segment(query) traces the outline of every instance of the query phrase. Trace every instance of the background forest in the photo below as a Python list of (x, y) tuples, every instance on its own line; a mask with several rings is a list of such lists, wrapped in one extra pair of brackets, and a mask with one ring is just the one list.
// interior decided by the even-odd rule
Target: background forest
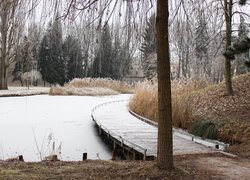
[[(38, 0), (17, 1), (13, 2), (7, 0), (0, 3), (1, 51), (1, 86), (5, 89), (4, 81), (18, 81), (23, 85), (32, 84), (36, 85), (38, 81), (51, 84), (63, 84), (75, 78), (92, 77), (108, 77), (114, 79), (124, 80), (152, 79), (156, 74), (155, 14), (156, 7), (152, 1), (107, 1), (100, 1), (91, 3), (74, 1), (70, 2)], [(223, 81), (225, 68), (223, 54), (226, 49), (227, 34), (226, 29), (226, 22), (224, 18), (224, 7), (232, 1), (184, 1), (181, 0), (170, 2), (170, 18), (169, 29), (171, 60), (171, 79), (201, 79), (216, 83)], [(231, 33), (230, 40), (232, 45), (247, 39), (249, 35), (249, 23), (248, 4), (241, 6), (237, 3), (233, 3), (231, 17)], [(239, 53), (231, 58), (231, 75), (237, 75), (249, 72), (249, 50)], [(79, 11), (86, 8), (86, 11)]]

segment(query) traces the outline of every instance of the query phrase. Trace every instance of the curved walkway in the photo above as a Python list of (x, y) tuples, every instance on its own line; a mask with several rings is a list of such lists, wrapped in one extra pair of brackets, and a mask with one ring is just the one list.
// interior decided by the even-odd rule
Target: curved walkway
[[(156, 157), (157, 153), (157, 138), (158, 128), (145, 122), (140, 120), (136, 117), (129, 113), (127, 105), (129, 101), (118, 101), (102, 104), (94, 108), (92, 112), (92, 117), (98, 126), (108, 134), (112, 136), (128, 146), (142, 152), (140, 153), (146, 152), (145, 156), (152, 156)], [(215, 148), (207, 147), (190, 140), (189, 140), (183, 136), (184, 132), (174, 130), (173, 137), (173, 149), (174, 155), (186, 154), (205, 153), (209, 153), (217, 151)], [(193, 140), (193, 136), (190, 136)]]

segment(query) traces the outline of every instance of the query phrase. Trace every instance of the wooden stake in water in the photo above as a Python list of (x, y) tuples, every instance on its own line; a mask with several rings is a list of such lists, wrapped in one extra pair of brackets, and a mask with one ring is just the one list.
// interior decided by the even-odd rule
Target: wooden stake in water
[(83, 158), (82, 159), (83, 161), (87, 160), (87, 153), (83, 153)]

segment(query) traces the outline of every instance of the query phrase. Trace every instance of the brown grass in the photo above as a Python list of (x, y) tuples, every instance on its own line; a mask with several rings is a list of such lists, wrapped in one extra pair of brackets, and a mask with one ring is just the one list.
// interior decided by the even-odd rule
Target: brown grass
[(96, 87), (90, 87), (78, 88), (69, 86), (63, 87), (62, 87), (58, 85), (56, 86), (51, 87), (50, 91), (50, 95), (58, 95), (67, 96), (71, 95), (80, 96), (98, 96), (111, 95), (115, 95), (120, 93), (118, 92), (108, 88)]
[(157, 86), (155, 81), (152, 82), (152, 81), (145, 80), (144, 82), (140, 82), (136, 84), (135, 89), (135, 94), (133, 97), (130, 101), (129, 106), (131, 110), (140, 115), (142, 115), (147, 118), (153, 120), (157, 121)]
[(175, 127), (186, 129), (190, 129), (195, 120), (195, 119), (194, 115), (192, 111), (190, 98), (196, 94), (197, 92), (206, 87), (210, 84), (202, 80), (182, 80), (180, 81), (173, 81), (172, 84), (172, 111), (173, 123)]
[[(220, 140), (231, 144), (228, 150), (233, 153), (237, 154), (244, 157), (250, 157), (250, 112), (249, 114), (250, 106), (250, 73), (242, 75), (233, 79), (234, 96), (225, 96), (225, 87), (224, 83), (219, 84), (206, 87), (208, 83), (201, 81), (188, 81), (172, 82), (172, 96), (173, 118), (173, 126), (189, 130), (190, 130), (193, 124), (198, 121), (210, 121), (217, 125), (219, 129), (218, 138)], [(152, 83), (147, 81), (136, 85), (135, 94), (129, 105), (131, 110), (139, 114), (152, 120), (157, 121), (157, 85), (155, 81)]]
[[(108, 161), (92, 160), (88, 160), (81, 162), (46, 161), (38, 162), (26, 162), (28, 163), (18, 162), (0, 161), (0, 179), (51, 179), (55, 180), (60, 179), (95, 179), (99, 180), (108, 179), (126, 179), (130, 180), (147, 179), (182, 179), (186, 180), (193, 179), (219, 179), (229, 177), (223, 174), (219, 174), (214, 170), (207, 171), (207, 168), (200, 168), (200, 166), (196, 166), (197, 163), (205, 158), (218, 158), (217, 156), (211, 157), (213, 155), (191, 155), (187, 156), (174, 156), (175, 165), (175, 169), (169, 171), (161, 169), (156, 166), (156, 161)], [(227, 164), (226, 168), (233, 168), (228, 166)], [(242, 169), (245, 169), (244, 165)]]
[[(190, 127), (190, 123), (193, 119), (193, 115), (190, 112), (188, 104), (188, 95), (202, 88), (208, 84), (201, 81), (191, 81), (184, 80), (180, 81), (172, 81), (172, 102), (173, 112), (172, 110), (173, 118), (173, 124), (177, 127), (186, 129)], [(156, 80), (152, 81), (145, 81), (137, 84), (135, 88), (135, 94), (131, 100), (129, 106), (131, 110), (147, 118), (157, 122), (157, 106), (158, 108), (157, 101), (157, 84)]]
[(124, 82), (114, 80), (106, 78), (85, 78), (81, 79), (78, 78), (74, 79), (68, 83), (66, 83), (63, 87), (58, 85), (54, 86), (51, 87), (50, 91), (50, 95), (79, 95), (77, 96), (86, 95), (94, 96), (105, 95), (115, 95), (121, 93), (132, 93), (133, 91), (133, 86), (128, 84)]

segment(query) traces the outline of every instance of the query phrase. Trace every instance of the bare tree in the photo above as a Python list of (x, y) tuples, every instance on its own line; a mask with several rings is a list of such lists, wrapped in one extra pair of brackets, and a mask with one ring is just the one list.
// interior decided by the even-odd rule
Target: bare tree
[(178, 79), (182, 76), (186, 78), (189, 78), (191, 74), (190, 73), (191, 68), (190, 67), (190, 61), (192, 53), (192, 31), (190, 23), (188, 20), (182, 20), (178, 17), (173, 23), (171, 27), (171, 37), (170, 35), (171, 41), (171, 48), (174, 52), (176, 56), (176, 60), (178, 63), (176, 74), (176, 78)]
[(17, 1), (6, 0), (1, 2), (0, 3), (0, 36), (1, 34), (0, 64), (1, 69), (0, 70), (0, 89), (7, 89), (8, 87), (8, 77), (9, 69), (12, 63), (13, 63), (14, 55), (18, 46), (18, 43), (21, 36), (23, 22), (23, 16), (24, 18), (23, 11), (22, 6), (21, 6), (24, 1), (16, 0)]
[[(236, 4), (237, 3), (233, 0), (224, 0), (223, 3), (224, 10), (224, 14), (226, 26), (226, 48), (225, 46), (226, 52), (224, 53), (225, 59), (225, 76), (226, 92), (229, 96), (233, 95), (232, 79), (232, 75), (231, 60), (234, 59), (234, 54), (237, 54), (233, 52), (232, 56), (227, 54), (227, 52), (228, 48), (230, 53), (230, 49), (232, 49), (232, 44), (233, 20), (233, 16), (236, 14), (238, 14), (250, 17), (247, 13), (242, 12), (238, 11), (233, 11), (233, 8)], [(249, 49), (249, 41), (250, 41), (249, 38), (246, 38), (246, 39), (235, 46), (233, 48), (236, 49), (242, 49), (241, 45), (239, 44), (243, 44), (243, 46), (248, 46), (246, 49)], [(245, 0), (240, 0), (239, 3), (240, 5), (244, 5), (248, 2)], [(234, 51), (236, 52), (238, 50)]]

